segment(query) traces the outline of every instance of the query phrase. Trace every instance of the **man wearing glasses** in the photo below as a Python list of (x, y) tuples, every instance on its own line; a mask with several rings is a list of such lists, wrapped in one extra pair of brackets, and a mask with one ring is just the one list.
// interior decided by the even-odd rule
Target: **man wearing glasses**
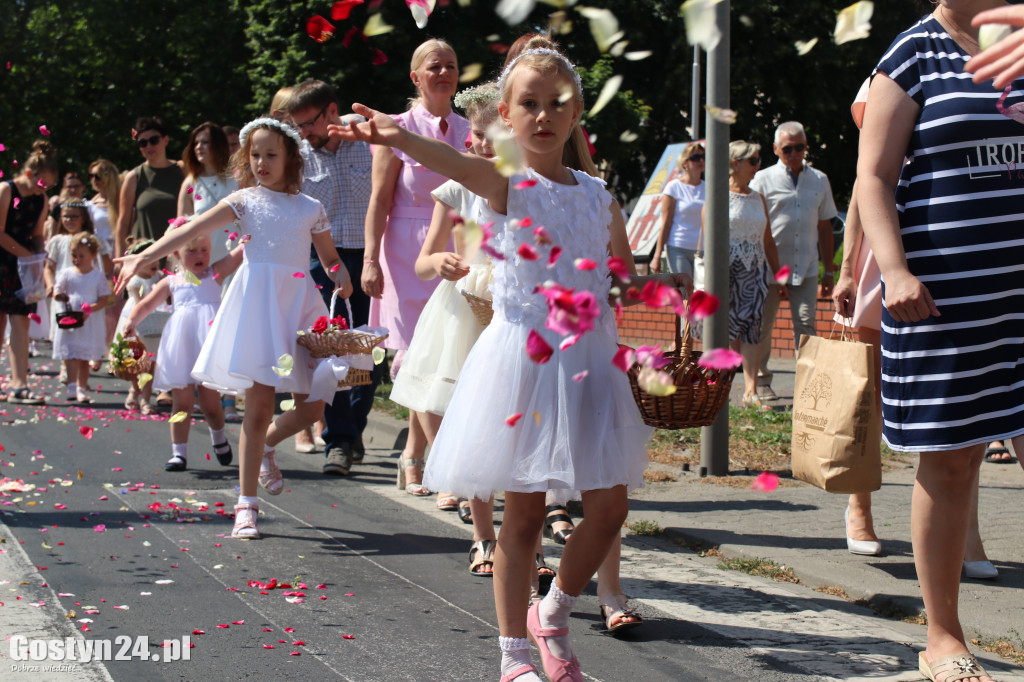
[[(364, 258), (364, 224), (371, 191), (371, 175), (372, 159), (368, 145), (362, 142), (346, 142), (328, 137), (327, 125), (343, 125), (352, 120), (362, 121), (362, 117), (352, 115), (340, 118), (335, 90), (325, 82), (309, 79), (296, 86), (288, 101), (287, 111), (304, 141), (300, 149), (304, 164), (303, 192), (322, 202), (331, 226), (331, 234), (336, 248), (356, 287), (350, 299), (354, 328), (368, 323), (369, 298), (359, 286)], [(365, 453), (362, 438), (380, 373), (374, 370), (373, 383), (337, 393), (331, 404), (325, 406), (323, 438), (325, 442), (326, 459), (322, 472), (333, 475), (348, 475), (353, 463), (361, 461)], [(333, 284), (317, 258), (311, 258), (311, 274), (329, 307)], [(337, 312), (345, 314), (342, 306)]]
[[(837, 213), (827, 175), (806, 164), (807, 139), (802, 123), (791, 121), (781, 124), (776, 130), (773, 149), (778, 158), (778, 163), (757, 173), (749, 186), (764, 195), (768, 206), (772, 233), (778, 248), (780, 266), (789, 265), (791, 273), (787, 286), (796, 349), (803, 334), (814, 335), (818, 292), (818, 258), (825, 266), (820, 296), (830, 297), (834, 282), (834, 249), (831, 221)], [(772, 332), (780, 303), (779, 295), (775, 287), (769, 287), (762, 324), (758, 394), (764, 401), (778, 398), (771, 386), (772, 375), (768, 368), (772, 342)]]

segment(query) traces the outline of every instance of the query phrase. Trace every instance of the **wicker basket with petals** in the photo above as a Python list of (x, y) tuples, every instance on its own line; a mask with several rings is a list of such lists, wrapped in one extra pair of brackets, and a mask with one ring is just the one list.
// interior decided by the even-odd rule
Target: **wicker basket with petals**
[(704, 368), (697, 363), (702, 353), (692, 351), (692, 341), (688, 320), (684, 323), (681, 334), (680, 317), (675, 316), (676, 350), (664, 354), (671, 361), (663, 370), (672, 376), (676, 390), (672, 395), (658, 396), (646, 392), (637, 384), (641, 366), (635, 363), (627, 373), (632, 391), (644, 422), (651, 427), (673, 430), (711, 425), (727, 402), (736, 369), (727, 370)]
[(137, 337), (122, 338), (118, 333), (114, 342), (110, 344), (108, 363), (110, 373), (121, 380), (132, 381), (140, 374), (149, 372), (152, 367), (152, 362), (145, 344)]
[[(349, 329), (333, 328), (319, 334), (310, 329), (299, 333), (298, 345), (308, 349), (313, 358), (324, 358), (334, 356), (363, 355), (372, 355), (373, 349), (388, 337)], [(366, 369), (349, 368), (346, 378), (339, 383), (339, 387), (369, 385), (371, 381), (371, 371)], [(334, 293), (330, 310), (330, 317), (334, 319), (337, 292)], [(350, 301), (345, 300), (349, 320), (353, 319)]]

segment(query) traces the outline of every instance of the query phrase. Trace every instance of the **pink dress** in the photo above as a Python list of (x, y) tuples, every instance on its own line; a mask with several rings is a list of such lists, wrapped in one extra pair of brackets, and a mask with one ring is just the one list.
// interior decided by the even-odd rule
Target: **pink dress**
[[(396, 184), (393, 203), (388, 215), (379, 258), (384, 280), (382, 298), (371, 298), (369, 318), (371, 327), (381, 326), (389, 328), (389, 337), (382, 345), (394, 349), (408, 349), (420, 314), (440, 279), (425, 281), (416, 276), (414, 265), (425, 239), (435, 204), (431, 193), (448, 179), (426, 168), (398, 150), (393, 150), (403, 165)], [(464, 140), (471, 131), (469, 121), (453, 112), (445, 119), (448, 125), (446, 135), (440, 132), (440, 118), (432, 115), (418, 103), (412, 110), (393, 117), (400, 126), (418, 134), (444, 141), (456, 149), (463, 150)]]

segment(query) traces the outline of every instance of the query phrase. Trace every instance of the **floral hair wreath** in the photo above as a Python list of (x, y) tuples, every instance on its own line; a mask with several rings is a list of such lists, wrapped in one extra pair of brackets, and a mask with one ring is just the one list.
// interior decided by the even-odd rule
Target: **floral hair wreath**
[(81, 200), (75, 199), (68, 201), (64, 202), (60, 205), (62, 209), (63, 208), (74, 208), (89, 209), (88, 204)]
[(241, 130), (239, 134), (239, 141), (240, 145), (244, 145), (249, 134), (256, 128), (267, 126), (274, 128), (293, 140), (297, 145), (301, 146), (302, 139), (297, 131), (291, 126), (287, 124), (270, 117), (261, 117), (247, 123)]
[(465, 110), (474, 103), (488, 103), (496, 101), (500, 98), (500, 90), (494, 88), (490, 82), (484, 84), (466, 89), (456, 94), (453, 101), (456, 107), (460, 109)]
[(548, 48), (534, 48), (525, 51), (513, 60), (503, 70), (497, 82), (498, 91), (503, 93), (505, 83), (509, 74), (518, 62), (524, 57), (528, 55), (544, 54), (554, 56), (566, 64), (572, 72), (577, 95), (582, 96), (583, 91), (581, 79), (574, 64), (564, 55), (559, 51)]

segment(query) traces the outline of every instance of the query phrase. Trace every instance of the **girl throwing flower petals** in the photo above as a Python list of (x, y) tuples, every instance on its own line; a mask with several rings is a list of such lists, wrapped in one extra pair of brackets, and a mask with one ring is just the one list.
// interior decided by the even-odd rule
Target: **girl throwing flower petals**
[[(531, 661), (527, 633), (537, 642), (546, 676), (556, 681), (584, 679), (567, 637), (572, 605), (608, 552), (628, 512), (627, 490), (642, 486), (649, 429), (642, 423), (625, 375), (611, 364), (617, 350), (614, 317), (609, 301), (612, 285), (625, 286), (610, 276), (609, 251), (628, 251), (621, 211), (601, 181), (562, 165), (563, 148), (583, 109), (582, 87), (572, 64), (554, 49), (531, 49), (509, 64), (499, 81), (499, 113), (513, 132), (525, 165), (508, 177), (499, 172), (510, 164), (459, 153), (442, 143), (403, 130), (389, 117), (358, 104), (353, 109), (370, 120), (353, 126), (331, 128), (331, 135), (392, 146), (485, 199), (492, 209), (508, 218), (496, 240), (498, 256), (494, 276), (494, 318), (471, 351), (457, 383), (425, 474), (428, 486), (486, 499), (496, 490), (505, 490), (505, 514), (495, 553), (494, 582), (502, 654), (501, 679), (529, 682), (541, 679)], [(534, 547), (545, 516), (545, 493), (549, 490), (580, 491), (587, 514), (567, 543), (557, 578), (544, 600), (528, 608), (527, 597), (535, 567)], [(630, 286), (692, 286), (689, 275), (634, 277)]]
[[(307, 401), (313, 371), (309, 352), (296, 344), (296, 331), (310, 327), (327, 309), (307, 273), (310, 244), (314, 246), (325, 271), (330, 273), (341, 296), (352, 294), (351, 280), (334, 247), (322, 205), (300, 192), (302, 163), (298, 150), (301, 139), (293, 128), (274, 119), (262, 118), (248, 123), (240, 133), (241, 148), (235, 159), (243, 188), (179, 230), (172, 230), (142, 254), (117, 259), (124, 265), (119, 289), (140, 267), (238, 219), (245, 234), (244, 260), (227, 291), (191, 375), (207, 387), (223, 392), (245, 392), (247, 404), (240, 441), (240, 493), (232, 536), (241, 539), (259, 538), (257, 483), (273, 495), (283, 488), (282, 476), (273, 459), (274, 445), (317, 419), (323, 411), (322, 401)], [(272, 424), (276, 391), (291, 391), (295, 396), (295, 409), (287, 411)]]

